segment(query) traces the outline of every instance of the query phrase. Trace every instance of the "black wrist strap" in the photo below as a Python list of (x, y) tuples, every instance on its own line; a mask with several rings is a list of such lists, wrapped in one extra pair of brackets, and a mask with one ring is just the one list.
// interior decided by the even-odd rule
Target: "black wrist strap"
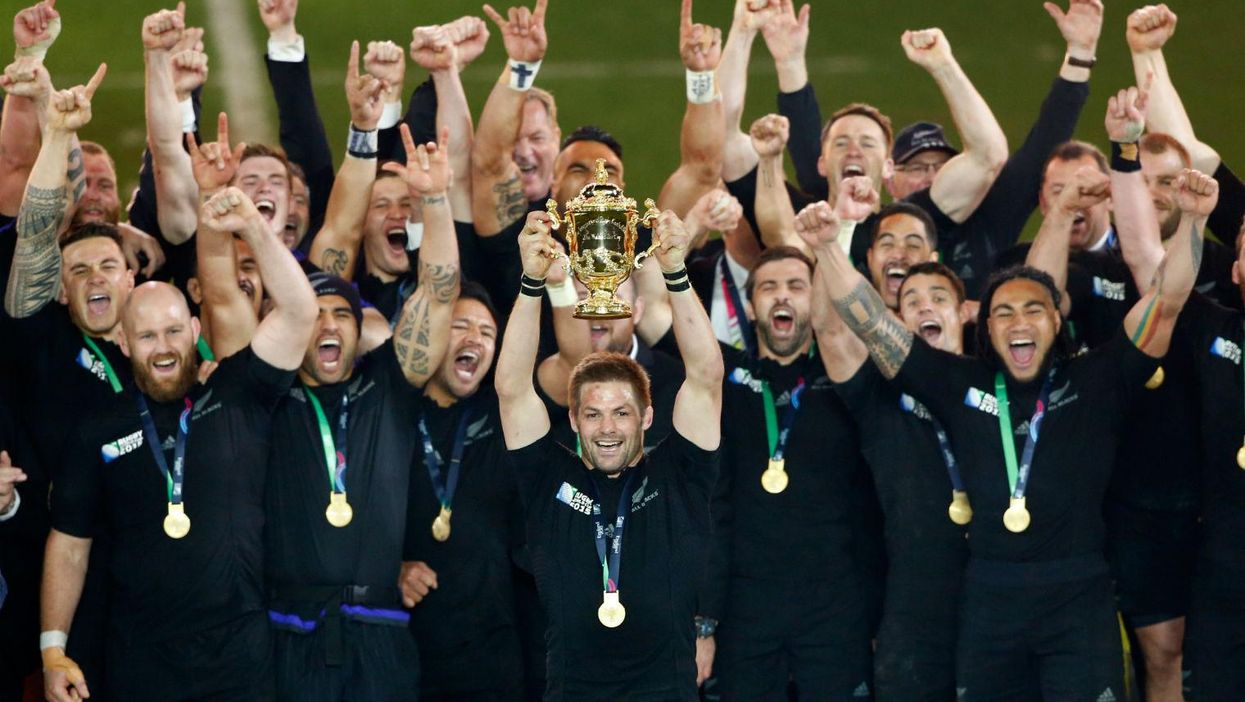
[(1125, 173), (1138, 172), (1141, 168), (1138, 144), (1134, 142), (1128, 143), (1111, 142), (1111, 170)]
[(526, 295), (534, 297), (542, 297), (545, 287), (545, 279), (536, 279), (523, 274), (521, 277), (521, 282), (520, 293)]

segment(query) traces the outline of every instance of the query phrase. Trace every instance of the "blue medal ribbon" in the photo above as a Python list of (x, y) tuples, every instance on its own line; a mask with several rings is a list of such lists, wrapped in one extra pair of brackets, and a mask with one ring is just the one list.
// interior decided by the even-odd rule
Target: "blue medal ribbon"
[(443, 482), (441, 475), (441, 461), (433, 446), (430, 434), (426, 425), (425, 417), (421, 416), (418, 426), (422, 438), (426, 468), (436, 495), (443, 509), (451, 509), (459, 477), (461, 460), (464, 452), (467, 429), (472, 415), (471, 410), (468, 406), (463, 412), (458, 423), (452, 450), (451, 459)]
[(592, 515), (596, 548), (602, 566), (603, 588), (606, 593), (617, 592), (620, 579), (622, 541), (627, 515), (627, 508), (631, 497), (634, 480), (641, 471), (637, 468), (631, 468), (628, 473), (619, 499), (618, 509), (612, 537), (609, 541), (607, 553), (606, 525), (602, 515), (600, 495), (594, 477), (588, 476), (593, 500)]
[(172, 504), (181, 504), (183, 500), (183, 490), (186, 446), (189, 432), (190, 415), (193, 405), (189, 398), (184, 398), (185, 409), (180, 413), (174, 451), (174, 460), (171, 470), (168, 464), (149, 408), (142, 393), (135, 393), (146, 442), (150, 447), (157, 466), (165, 478), (168, 502)]

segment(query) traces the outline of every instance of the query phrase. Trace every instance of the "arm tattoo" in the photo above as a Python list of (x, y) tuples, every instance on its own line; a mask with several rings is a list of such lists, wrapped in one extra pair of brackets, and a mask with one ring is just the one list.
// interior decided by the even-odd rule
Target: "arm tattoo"
[(442, 195), (440, 196), (426, 196), (422, 197), (422, 205), (432, 205), (441, 204), (446, 202), (447, 197)]
[(847, 296), (833, 299), (834, 306), (845, 323), (865, 344), (879, 369), (887, 378), (896, 376), (912, 348), (912, 333), (889, 312), (880, 296), (867, 282), (862, 280)]
[(345, 250), (328, 248), (322, 253), (320, 264), (320, 268), (325, 272), (331, 275), (341, 277), (346, 270), (350, 261), (350, 257)]
[(67, 181), (70, 185), (73, 191), (73, 203), (76, 204), (81, 198), (85, 190), (84, 165), (83, 154), (80, 147), (76, 147), (71, 150), (68, 158)]
[(433, 301), (442, 304), (447, 304), (452, 300), (460, 284), (458, 265), (434, 265), (426, 264), (421, 261), (419, 273), (419, 283), (431, 293)]
[(60, 254), (56, 239), (64, 223), (68, 207), (66, 199), (67, 190), (66, 186), (50, 189), (28, 186), (17, 219), (17, 241), (5, 300), (6, 308), (11, 315), (18, 318), (32, 316), (60, 292)]
[(762, 164), (759, 169), (761, 178), (762, 185), (766, 187), (773, 187), (773, 175), (769, 168), (765, 167), (765, 164)]
[(496, 210), (499, 226), (503, 229), (523, 217), (527, 210), (528, 204), (524, 195), (519, 175), (515, 174), (505, 181), (494, 185), (493, 190)]
[(1191, 224), (1191, 249), (1193, 265), (1193, 272), (1195, 279), (1199, 271), (1203, 257), (1204, 245), (1204, 241), (1203, 234), (1195, 224)]
[[(457, 265), (429, 265), (421, 262), (419, 274), (420, 286), (406, 304), (393, 337), (394, 348), (405, 375), (409, 378), (417, 378), (421, 386), (435, 369), (431, 368), (429, 350), (434, 342), (434, 334), (431, 315), (435, 307), (448, 305), (456, 296), (459, 284), (459, 271)], [(443, 335), (449, 330), (437, 330)]]

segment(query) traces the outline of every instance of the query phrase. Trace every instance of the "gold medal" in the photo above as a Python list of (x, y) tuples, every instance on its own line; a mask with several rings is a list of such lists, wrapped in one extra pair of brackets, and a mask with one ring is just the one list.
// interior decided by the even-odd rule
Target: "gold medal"
[(450, 537), (451, 531), (451, 510), (442, 506), (438, 515), (434, 518), (431, 528), (432, 534), (434, 539), (439, 542), (444, 542)]
[(347, 501), (347, 496), (345, 492), (337, 492), (335, 491), (330, 493), (330, 499), (329, 504), (325, 511), (326, 519), (332, 526), (340, 528), (348, 525), (352, 521), (353, 513), (353, 509)]
[(625, 619), (626, 613), (624, 606), (619, 602), (619, 591), (613, 592), (605, 592), (603, 598), (603, 602), (598, 609), (598, 619), (605, 626), (609, 628), (615, 628), (622, 624)]
[(763, 488), (768, 492), (772, 494), (778, 494), (784, 491), (788, 484), (789, 480), (788, 476), (785, 472), (785, 460), (771, 458), (767, 468), (762, 474), (761, 481)]
[(1244, 443), (1238, 451), (1236, 455), (1238, 465), (1241, 469), (1245, 469), (1245, 445)]
[(1158, 389), (1163, 383), (1165, 379), (1165, 373), (1163, 367), (1159, 365), (1156, 369), (1153, 375), (1146, 381), (1145, 386), (1146, 389), (1153, 390)]
[(1031, 520), (1030, 514), (1026, 507), (1024, 497), (1018, 498), (1014, 497), (1010, 499), (1010, 504), (1003, 517), (1003, 521), (1006, 528), (1013, 533), (1020, 533), (1024, 531), (1029, 527)]
[(177, 503), (169, 502), (167, 508), (167, 514), (163, 521), (163, 529), (167, 536), (174, 539), (180, 539), (186, 536), (190, 530), (191, 524), (190, 518), (185, 514), (184, 507), (184, 503)]
[(971, 522), (973, 514), (971, 506), (966, 492), (961, 490), (953, 490), (953, 498), (948, 508), (948, 514), (952, 522), (958, 525), (965, 525)]

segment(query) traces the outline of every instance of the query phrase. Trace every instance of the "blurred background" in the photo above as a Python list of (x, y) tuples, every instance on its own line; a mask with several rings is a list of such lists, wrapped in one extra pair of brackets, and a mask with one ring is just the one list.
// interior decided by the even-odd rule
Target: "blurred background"
[[(842, 104), (856, 100), (874, 103), (891, 117), (897, 128), (922, 118), (942, 122), (958, 146), (946, 106), (929, 75), (906, 60), (898, 40), (904, 30), (940, 26), (950, 40), (954, 54), (993, 109), (1014, 148), (1023, 139), (1062, 60), (1065, 43), (1038, 0), (813, 0), (808, 55), (809, 73), (826, 115)], [(685, 103), (683, 69), (677, 54), (679, 0), (550, 0), (547, 21), (550, 46), (537, 83), (557, 96), (563, 133), (590, 122), (610, 131), (624, 144), (628, 195), (653, 198), (678, 160), (678, 131)], [(157, 0), (58, 0), (65, 28), (46, 60), (57, 88), (85, 82), (100, 61), (109, 63), (109, 73), (95, 99), (94, 119), (81, 136), (101, 142), (114, 153), (123, 194), (134, 188), (144, 140), (141, 18), (174, 3)], [(1178, 30), (1165, 51), (1173, 78), (1201, 139), (1217, 148), (1228, 164), (1245, 170), (1245, 67), (1236, 48), (1245, 17), (1243, 0), (1178, 0), (1169, 5), (1179, 16)], [(342, 87), (350, 41), (391, 40), (409, 47), (412, 26), (445, 22), (465, 14), (484, 17), (479, 2), (464, 0), (301, 0), (296, 27), (306, 40), (318, 102), (336, 155), (343, 153), (348, 119)], [(205, 27), (211, 72), (204, 97), (205, 136), (214, 136), (216, 111), (230, 110), (235, 140), (276, 142), (276, 113), (263, 62), (267, 32), (259, 19), (255, 0), (189, 0), (187, 23)], [(1077, 136), (1105, 146), (1102, 117), (1108, 95), (1134, 81), (1124, 34), (1125, 18), (1142, 3), (1109, 0), (1088, 102)], [(752, 53), (744, 125), (774, 109), (777, 86), (771, 59), (759, 37)], [(505, 58), (499, 34), (493, 25), (487, 51), (462, 74), (468, 98), (477, 116)], [(734, 0), (698, 0), (694, 19), (728, 30)], [(427, 76), (408, 59), (406, 94)], [(6, 18), (34, 0), (0, 1)], [(5, 56), (13, 39), (6, 29)], [(506, 0), (494, 4), (505, 15)]]

